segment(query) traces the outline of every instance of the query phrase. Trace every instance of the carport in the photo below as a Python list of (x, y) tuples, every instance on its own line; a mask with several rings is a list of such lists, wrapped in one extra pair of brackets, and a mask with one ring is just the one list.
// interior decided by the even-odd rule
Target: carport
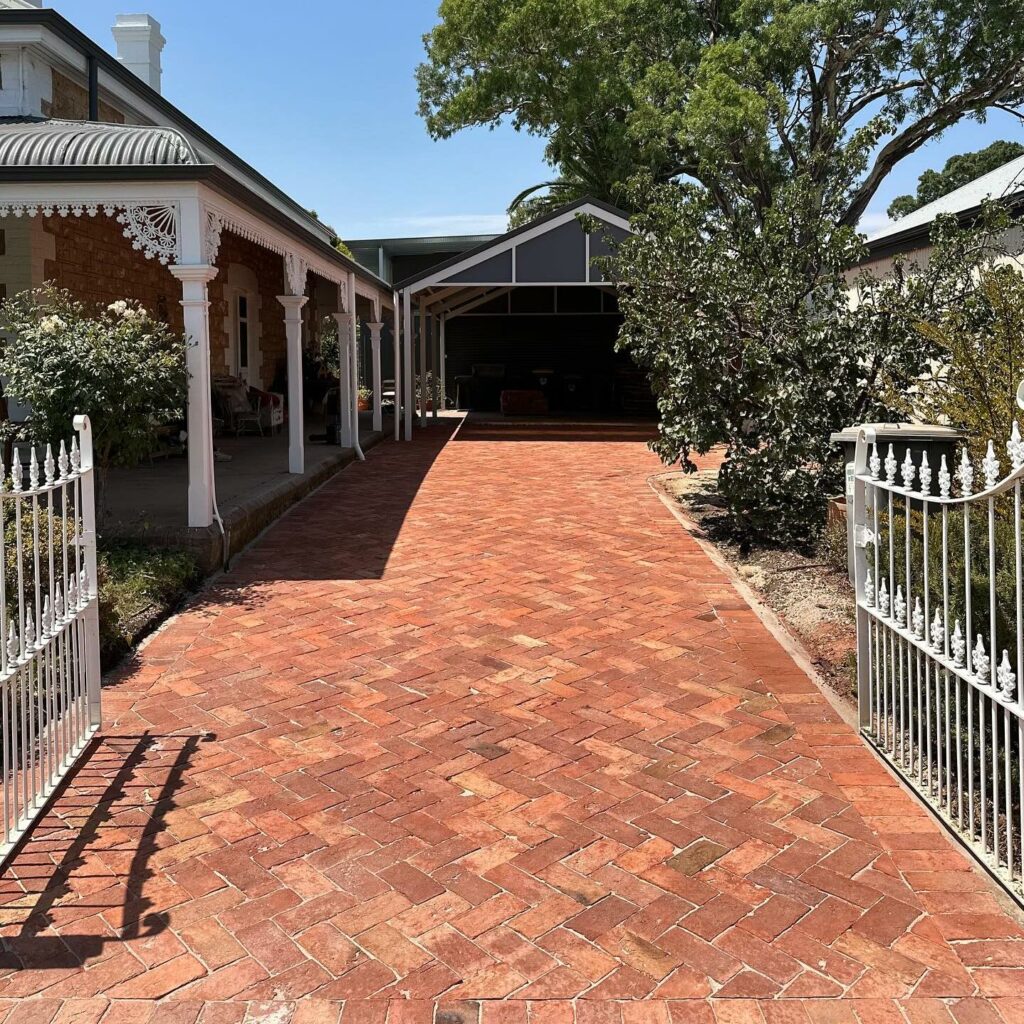
[(404, 438), (411, 438), (415, 414), (424, 427), (429, 414), (436, 417), (445, 394), (466, 408), (498, 408), (511, 413), (630, 411), (650, 393), (629, 360), (613, 352), (621, 320), (614, 288), (591, 261), (606, 254), (631, 231), (625, 212), (593, 199), (583, 199), (396, 283), (396, 308), (401, 309), (403, 365), (414, 369), (402, 375)]

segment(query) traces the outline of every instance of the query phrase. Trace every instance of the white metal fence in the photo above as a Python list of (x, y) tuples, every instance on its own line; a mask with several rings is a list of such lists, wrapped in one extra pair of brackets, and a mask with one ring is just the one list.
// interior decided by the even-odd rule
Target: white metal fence
[(966, 448), (951, 468), (944, 455), (937, 466), (929, 465), (927, 454), (878, 445), (870, 427), (859, 431), (854, 463), (853, 532), (857, 614), (859, 716), (862, 732), (987, 867), (1020, 898), (1024, 866), (1024, 778), (1021, 773), (1024, 744), (1024, 639), (1022, 600), (1021, 488), (1024, 477), (1024, 442), (1016, 423), (1005, 446), (1010, 472), (1003, 477), (994, 443), (989, 441), (978, 481)]
[(2, 805), (0, 809), (0, 868), (100, 726), (100, 678), (93, 455), (89, 417), (79, 416), (73, 421), (77, 434), (55, 454), (48, 444), (43, 452), (32, 446), (25, 461), (15, 448), (9, 475), (0, 461), (0, 620), (4, 636), (0, 648), (0, 755), (2, 759)]

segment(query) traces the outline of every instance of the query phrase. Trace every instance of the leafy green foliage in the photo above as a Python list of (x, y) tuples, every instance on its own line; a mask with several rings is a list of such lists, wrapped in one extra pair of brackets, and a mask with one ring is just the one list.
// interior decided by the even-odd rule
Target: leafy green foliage
[(1024, 378), (1024, 259), (1002, 243), (1008, 219), (989, 211), (986, 226), (968, 234), (956, 232), (949, 220), (939, 223), (936, 233), (937, 246), (931, 257), (930, 279), (943, 282), (944, 290), (915, 327), (935, 356), (909, 391), (898, 382), (888, 383), (890, 403), (904, 416), (916, 415), (927, 422), (948, 423), (963, 429), (976, 460), (983, 457), (989, 437), (1000, 443), (1009, 435), (1013, 420), (1022, 416), (1016, 402), (1016, 389)]
[(951, 157), (946, 162), (941, 171), (927, 170), (919, 177), (916, 194), (897, 196), (888, 208), (888, 215), (894, 219), (898, 219), (940, 198), (985, 174), (1024, 154), (1024, 145), (1016, 142), (999, 140), (980, 150)]
[(649, 374), (661, 417), (655, 449), (664, 461), (694, 468), (689, 456), (722, 445), (727, 451), (719, 482), (739, 538), (745, 542), (802, 544), (811, 541), (823, 523), (825, 495), (842, 491), (841, 465), (829, 434), (858, 421), (892, 418), (898, 403), (941, 350), (941, 341), (918, 326), (936, 311), (962, 302), (972, 289), (970, 269), (987, 249), (989, 233), (955, 234), (944, 221), (938, 238), (939, 248), (928, 268), (910, 268), (898, 263), (885, 281), (847, 271), (862, 251), (855, 232), (808, 212), (818, 201), (812, 185), (799, 183), (778, 191), (776, 203), (754, 226), (726, 217), (700, 187), (651, 186), (644, 195), (647, 212), (634, 218), (635, 233), (624, 242), (611, 268), (618, 276), (624, 323), (619, 342)]
[(8, 394), (31, 406), (30, 425), (31, 436), (36, 443), (56, 442), (69, 436), (74, 415), (85, 412), (91, 418), (97, 464), (103, 469), (113, 464), (134, 465), (156, 448), (158, 427), (182, 416), (187, 387), (184, 342), (138, 304), (121, 300), (105, 308), (89, 309), (66, 291), (47, 286), (12, 297), (0, 309), (0, 323), (9, 334), (0, 345)]
[(728, 0), (718, 3), (687, 0), (441, 0), (438, 25), (425, 37), (427, 60), (417, 71), (421, 112), (433, 137), (442, 139), (465, 127), (510, 122), (517, 128), (548, 139), (547, 159), (560, 172), (552, 203), (587, 193), (628, 207), (631, 197), (624, 184), (641, 172), (660, 184), (688, 176), (703, 185), (727, 214), (743, 203), (766, 211), (780, 185), (801, 177), (817, 185), (822, 206), (853, 227), (888, 173), (899, 161), (964, 117), (982, 118), (993, 105), (1018, 107), (1024, 95), (1024, 23), (1020, 0), (898, 0)]
[[(697, 28), (691, 5), (668, 0), (493, 0), (441, 0), (438, 25), (425, 37), (428, 60), (417, 69), (421, 113), (433, 138), (446, 138), (468, 126), (493, 126), (507, 119), (518, 129), (547, 139), (546, 158), (559, 173), (555, 180), (524, 191), (512, 204), (513, 225), (588, 194), (622, 205), (629, 203), (623, 184), (641, 168), (663, 181), (674, 172), (659, 147), (645, 152), (631, 132), (630, 123), (644, 79), (653, 63), (667, 60), (681, 69), (693, 66)], [(549, 190), (547, 195), (532, 195), (539, 189)]]
[(101, 659), (105, 668), (112, 666), (147, 632), (178, 607), (199, 584), (201, 575), (192, 556), (182, 551), (150, 549), (139, 545), (125, 543), (102, 547), (98, 557)]

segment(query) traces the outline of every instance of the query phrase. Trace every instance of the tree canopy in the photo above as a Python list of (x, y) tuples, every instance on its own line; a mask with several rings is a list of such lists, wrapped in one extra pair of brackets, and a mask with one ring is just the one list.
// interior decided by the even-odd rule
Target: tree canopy
[(888, 215), (894, 219), (898, 219), (942, 197), (985, 174), (1024, 154), (1024, 145), (1013, 141), (999, 140), (982, 149), (950, 157), (945, 163), (941, 171), (928, 169), (919, 177), (915, 195), (906, 194), (896, 197), (888, 208)]
[(847, 270), (864, 256), (855, 226), (895, 165), (964, 118), (983, 119), (994, 107), (1017, 112), (1024, 101), (1024, 0), (441, 0), (440, 22), (426, 37), (427, 60), (417, 71), (422, 113), (433, 136), (440, 139), (468, 126), (510, 123), (547, 140), (547, 156), (556, 173), (547, 191), (524, 196), (517, 220), (587, 192), (629, 211), (634, 231), (604, 269), (618, 284), (624, 323), (618, 341), (647, 373), (660, 413), (658, 454), (693, 469), (689, 455), (721, 445), (727, 449), (719, 486), (745, 540), (807, 540), (820, 522), (826, 488), (841, 486), (829, 433), (863, 418), (891, 413), (884, 389), (909, 388), (936, 344), (915, 330), (950, 294), (929, 285), (936, 275), (896, 272), (886, 283)]
[(444, 138), (470, 125), (495, 125), (503, 121), (548, 139), (547, 158), (557, 173), (554, 199), (561, 203), (585, 191), (621, 205), (629, 201), (625, 183), (640, 171), (660, 183), (687, 176), (706, 187), (726, 214), (742, 203), (763, 215), (780, 184), (804, 175), (816, 185), (826, 206), (838, 200), (841, 223), (855, 225), (888, 173), (901, 160), (966, 116), (981, 118), (994, 106), (1017, 108), (1024, 97), (1024, 6), (1020, 0), (519, 0), (441, 0), (439, 24), (425, 37), (427, 59), (418, 70), (420, 109), (434, 138)]

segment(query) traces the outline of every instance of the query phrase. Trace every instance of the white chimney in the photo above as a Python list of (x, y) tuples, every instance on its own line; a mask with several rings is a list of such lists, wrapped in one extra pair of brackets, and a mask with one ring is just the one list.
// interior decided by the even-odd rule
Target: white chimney
[(161, 89), (161, 53), (165, 43), (158, 21), (146, 14), (118, 14), (112, 31), (116, 44), (118, 61), (159, 93)]

